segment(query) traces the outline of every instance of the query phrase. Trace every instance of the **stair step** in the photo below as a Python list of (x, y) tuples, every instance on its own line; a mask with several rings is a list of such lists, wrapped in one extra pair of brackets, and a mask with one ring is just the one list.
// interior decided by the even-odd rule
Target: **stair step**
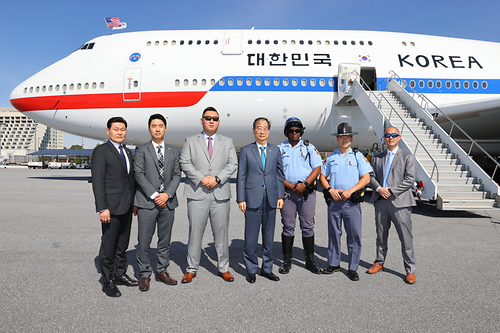
[[(465, 192), (465, 193), (461, 191), (449, 191), (445, 192), (440, 190), (439, 195), (439, 196), (446, 199), (461, 199), (468, 200), (472, 199), (476, 200), (489, 198), (489, 192), (485, 191), (477, 191)], [(438, 191), (440, 187), (438, 184)]]
[(445, 192), (466, 192), (479, 191), (483, 191), (484, 185), (480, 184), (445, 184), (437, 183), (439, 184), (437, 188), (438, 193), (444, 195), (445, 195)]
[[(463, 171), (463, 165), (457, 164), (459, 165), (443, 165), (437, 164), (438, 170), (440, 173), (454, 171)], [(434, 167), (434, 172), (436, 172), (434, 164), (430, 164), (426, 163), (427, 164), (422, 164), (422, 167), (430, 174), (433, 170)]]
[(450, 199), (443, 199), (438, 201), (437, 208), (443, 210), (474, 210), (491, 209), (495, 208), (495, 200), (491, 199), (472, 200)]
[(476, 184), (478, 178), (474, 177), (440, 177), (438, 182), (436, 182), (439, 188), (440, 183), (441, 184)]

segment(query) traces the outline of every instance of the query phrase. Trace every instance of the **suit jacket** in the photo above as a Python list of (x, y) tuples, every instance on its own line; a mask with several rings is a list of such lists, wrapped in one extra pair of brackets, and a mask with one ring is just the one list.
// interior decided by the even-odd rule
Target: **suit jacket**
[(130, 150), (124, 146), (124, 150), (127, 154), (130, 165), (130, 170), (128, 174), (122, 157), (111, 141), (105, 143), (100, 145), (93, 150), (91, 165), (92, 184), (97, 213), (109, 208), (111, 215), (123, 215), (132, 207), (135, 190), (135, 183), (133, 165), (133, 156)]
[[(134, 159), (134, 171), (137, 184), (137, 191), (135, 197), (135, 206), (142, 208), (153, 209), (155, 205), (154, 199), (149, 198), (156, 192), (160, 192), (160, 188), (161, 182), (159, 164), (157, 154), (152, 142), (150, 141), (142, 145), (136, 147)], [(178, 207), (178, 201), (176, 195), (176, 191), (179, 185), (181, 178), (181, 174), (179, 162), (179, 150), (173, 146), (163, 143), (164, 168), (164, 192), (170, 195), (167, 204), (168, 208), (173, 209)]]
[[(209, 158), (207, 145), (203, 133), (186, 138), (181, 152), (180, 161), (181, 170), (186, 174), (186, 178), (184, 190), (184, 196), (190, 199), (201, 200), (208, 194), (213, 193), (217, 200), (226, 200), (231, 198), (230, 182), (228, 181), (238, 167), (238, 163), (236, 153), (232, 139), (218, 134), (216, 135), (213, 146), (212, 159)], [(218, 176), (222, 182), (210, 190), (203, 186), (200, 182), (206, 176)]]
[[(400, 148), (399, 148), (392, 162), (391, 169), (388, 178), (388, 184), (393, 194), (390, 199), (395, 207), (400, 208), (412, 206), (417, 206), (411, 190), (415, 180), (416, 168), (416, 160), (413, 154)], [(374, 173), (371, 174), (370, 181), (371, 186), (374, 191), (370, 201), (373, 204), (380, 196), (376, 190), (379, 186), (383, 186), (383, 183), (387, 158), (387, 151), (386, 151), (372, 158), (371, 163)]]
[(276, 208), (278, 198), (284, 198), (284, 176), (281, 152), (277, 146), (267, 143), (266, 162), (265, 169), (263, 168), (259, 149), (255, 142), (241, 148), (239, 159), (239, 164), (237, 182), (237, 202), (246, 201), (247, 208), (257, 208), (261, 206), (263, 199), (263, 190), (265, 186), (269, 203), (272, 208)]

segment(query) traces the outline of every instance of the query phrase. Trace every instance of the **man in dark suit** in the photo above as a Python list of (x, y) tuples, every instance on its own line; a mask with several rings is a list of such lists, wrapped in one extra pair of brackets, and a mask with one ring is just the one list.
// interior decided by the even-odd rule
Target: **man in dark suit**
[(169, 262), (171, 234), (174, 221), (174, 210), (178, 205), (176, 193), (181, 177), (179, 161), (179, 149), (164, 143), (164, 138), (167, 128), (167, 122), (164, 116), (160, 114), (153, 114), (148, 120), (148, 129), (151, 135), (151, 141), (136, 147), (134, 159), (134, 169), (138, 190), (135, 196), (135, 204), (137, 208), (138, 222), (138, 236), (137, 259), (141, 278), (138, 290), (148, 291), (150, 287), (150, 278), (152, 271), (150, 264), (150, 245), (156, 226), (158, 231), (157, 255), (158, 259), (155, 280), (170, 285), (176, 285), (177, 281), (171, 278), (167, 270)]
[(261, 270), (261, 275), (273, 281), (279, 281), (279, 277), (272, 273), (273, 257), (273, 245), (276, 214), (276, 209), (283, 208), (284, 190), (284, 176), (281, 153), (278, 147), (267, 142), (271, 125), (266, 118), (257, 118), (253, 124), (253, 131), (256, 142), (242, 147), (239, 157), (239, 164), (237, 182), (237, 199), (240, 209), (245, 215), (244, 260), (247, 272), (247, 280), (250, 284), (255, 282), (258, 265), (257, 251), (259, 232), (262, 224), (262, 252), (263, 260)]
[(181, 283), (190, 283), (197, 273), (201, 257), (201, 248), (204, 231), (209, 217), (212, 229), (217, 256), (218, 275), (228, 282), (235, 281), (229, 270), (229, 258), (228, 231), (231, 193), (230, 184), (230, 178), (236, 170), (238, 165), (233, 140), (217, 133), (220, 122), (219, 115), (216, 109), (208, 106), (202, 113), (201, 124), (204, 131), (197, 135), (186, 138), (181, 154), (180, 161), (181, 169), (186, 175), (184, 194), (187, 198), (187, 202), (189, 226), (188, 253), (187, 259), (188, 265), (186, 273), (182, 279)]
[(135, 183), (133, 167), (133, 156), (129, 149), (123, 145), (127, 130), (127, 123), (121, 116), (108, 119), (106, 132), (110, 140), (93, 150), (91, 170), (93, 191), (95, 199), (96, 210), (99, 214), (102, 228), (102, 234), (101, 245), (98, 258), (100, 263), (103, 282), (103, 290), (109, 297), (118, 297), (122, 295), (116, 285), (137, 286), (139, 282), (126, 275), (126, 251), (129, 245), (132, 217), (133, 200), (135, 191)]
[(405, 281), (410, 284), (416, 283), (415, 270), (415, 259), (413, 247), (411, 212), (411, 207), (416, 205), (411, 189), (415, 179), (416, 169), (416, 160), (413, 154), (397, 147), (401, 137), (398, 128), (390, 127), (385, 130), (384, 138), (387, 150), (371, 159), (371, 164), (374, 172), (371, 176), (370, 183), (374, 192), (370, 201), (375, 207), (375, 215), (377, 238), (376, 243), (377, 257), (375, 263), (366, 273), (373, 274), (383, 269), (388, 247), (388, 235), (391, 222), (393, 222), (401, 242), (402, 251), (406, 273)]

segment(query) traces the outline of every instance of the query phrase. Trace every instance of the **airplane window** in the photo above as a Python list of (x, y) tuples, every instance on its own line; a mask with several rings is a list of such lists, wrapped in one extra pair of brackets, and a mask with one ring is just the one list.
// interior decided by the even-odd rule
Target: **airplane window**
[(414, 47), (415, 45), (415, 43), (414, 42), (410, 42), (410, 45)]
[(450, 81), (446, 81), (446, 88), (449, 89), (451, 88), (451, 82)]
[(306, 79), (302, 79), (301, 81), (301, 85), (304, 87), (307, 86), (307, 80)]
[(252, 40), (248, 40), (248, 44), (251, 45), (252, 44)]
[(39, 86), (37, 86), (35, 90), (37, 93), (38, 93), (40, 89), (39, 90)]
[(345, 40), (343, 41), (342, 42), (343, 45), (347, 45), (347, 43)]
[(317, 45), (321, 45), (321, 41), (319, 39), (317, 42)]
[(274, 40), (274, 44), (277, 45), (278, 44), (278, 40)]
[(174, 39), (171, 43), (172, 45), (176, 45), (176, 41)]
[(267, 45), (270, 43), (269, 40), (266, 40), (265, 43)]
[(291, 44), (294, 45), (295, 45), (296, 41), (295, 43), (295, 40), (291, 40)]
[(312, 40), (309, 40), (308, 43), (310, 45), (314, 44), (313, 43)]
[(67, 90), (67, 86), (65, 83), (62, 87), (62, 90), (65, 91)]
[(92, 89), (96, 89), (97, 85), (96, 82), (93, 82), (92, 87)]
[(197, 86), (197, 82), (198, 83), (196, 79), (195, 80), (194, 78), (192, 82), (193, 86)]
[(159, 45), (159, 41), (155, 41), (155, 46), (158, 46)]
[(302, 40), (300, 40), (299, 44), (302, 45), (304, 44), (304, 41)]
[(180, 84), (180, 80), (176, 79), (175, 82), (175, 86), (179, 86)]
[(351, 45), (355, 45), (355, 41), (351, 41)]
[(43, 92), (47, 91), (46, 90), (46, 86), (43, 86), (42, 89)]
[(427, 83), (428, 88), (431, 88), (431, 90), (434, 86), (434, 84), (432, 80), (429, 80)]
[(214, 40), (214, 44), (217, 45), (218, 44), (218, 40)]
[[(56, 85), (55, 88), (56, 91), (59, 91), (60, 87), (59, 85)], [(30, 92), (32, 92), (31, 90)], [(32, 89), (32, 88), (31, 87), (31, 89)]]
[(209, 45), (210, 41), (208, 40), (206, 40), (205, 43), (207, 45)]
[(463, 86), (465, 89), (469, 89), (470, 85), (469, 87), (469, 82), (468, 81), (464, 81)]
[(228, 81), (228, 85), (231, 86), (233, 86), (234, 82), (234, 81), (231, 77)]
[(487, 89), (488, 85), (487, 81), (482, 81), (482, 87), (483, 89)]
[(455, 81), (455, 88), (458, 89), (459, 89), (461, 85), (459, 81)]
[(424, 88), (425, 84), (424, 81), (420, 80), (419, 83), (419, 88)]
[(222, 77), (219, 81), (219, 85), (222, 86), (224, 86), (225, 82), (225, 81)]
[(259, 44), (260, 46), (261, 42), (260, 40), (259, 40), (257, 40), (257, 44)]
[(201, 83), (203, 87), (204, 86), (205, 86), (207, 82), (206, 83), (206, 79), (202, 79)]
[(334, 45), (338, 45), (339, 43), (336, 39), (334, 42)]
[(184, 86), (188, 86), (189, 84), (189, 80), (185, 79), (183, 82)]
[(473, 88), (476, 89), (478, 88), (478, 83), (479, 82), (475, 81), (473, 83)]
[(289, 84), (289, 80), (285, 78), (284, 80), (283, 78), (283, 84), (284, 86), (288, 86)]
[(406, 42), (403, 41), (402, 44), (403, 46), (407, 46)]
[(252, 84), (252, 79), (248, 78), (247, 77), (246, 84), (247, 86), (251, 86)]
[(268, 78), (266, 78), (264, 82), (265, 86), (269, 86), (270, 84), (270, 79)]
[(32, 93), (33, 91), (33, 87), (30, 87), (29, 92)]
[(292, 85), (295, 86), (299, 85), (298, 84), (298, 80), (294, 78), (292, 81)]
[(180, 45), (184, 45), (184, 40), (181, 40), (180, 43)]
[[(139, 85), (138, 81), (134, 81), (134, 86), (136, 89)], [(105, 86), (103, 85), (105, 84), (101, 83), (102, 86), (100, 87), (102, 88)]]
[(27, 88), (25, 87), (23, 91), (25, 95), (27, 92)]
[(256, 84), (257, 86), (261, 86), (262, 83), (260, 78), (257, 78), (256, 80)]
[(372, 46), (373, 45), (372, 41), (368, 41), (368, 45)]
[(364, 41), (359, 41), (359, 44), (363, 46), (364, 45)]
[(411, 80), (410, 83), (410, 88), (415, 88), (416, 84), (414, 80)]
[(334, 83), (333, 79), (330, 79), (329, 82), (329, 86), (332, 87), (333, 87)]
[(163, 42), (163, 45), (167, 45), (168, 43), (167, 39), (166, 41), (165, 39)]
[(280, 80), (277, 78), (275, 78), (274, 81), (274, 86), (279, 86), (280, 84)]
[(325, 85), (325, 80), (324, 79), (320, 79), (319, 83), (321, 87), (324, 87)]
[(53, 86), (51, 85), (50, 84), (48, 90), (51, 91), (53, 90)]
[(237, 81), (237, 85), (239, 86), (242, 86), (243, 84), (243, 79), (239, 78)]
[(441, 89), (442, 85), (441, 81), (436, 81), (436, 87), (437, 89)]
[(325, 43), (326, 45), (330, 45), (330, 41), (326, 40)]
[(188, 44), (191, 45), (193, 44), (193, 41), (191, 40), (189, 40)]
[(80, 90), (81, 90), (82, 85), (80, 84), (82, 83), (78, 83), (77, 85), (77, 89)]
[(313, 87), (316, 86), (316, 80), (315, 79), (311, 79), (310, 81), (310, 85)]
[(83, 50), (87, 49), (88, 45), (89, 44), (85, 44), (79, 49)]
[(217, 83), (216, 82), (215, 79), (211, 79), (210, 83), (212, 87), (213, 86)]
[(282, 42), (283, 45), (286, 45), (287, 43), (286, 39), (285, 41), (284, 39)]
[(70, 90), (74, 90), (74, 84), (70, 84)]

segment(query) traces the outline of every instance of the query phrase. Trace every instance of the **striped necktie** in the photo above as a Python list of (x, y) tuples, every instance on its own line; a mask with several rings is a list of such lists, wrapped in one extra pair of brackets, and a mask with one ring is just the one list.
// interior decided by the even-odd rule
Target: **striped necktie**
[(157, 149), (159, 169), (160, 178), (161, 182), (160, 187), (160, 192), (163, 192), (164, 190), (164, 157), (162, 151), (162, 146), (158, 146)]

